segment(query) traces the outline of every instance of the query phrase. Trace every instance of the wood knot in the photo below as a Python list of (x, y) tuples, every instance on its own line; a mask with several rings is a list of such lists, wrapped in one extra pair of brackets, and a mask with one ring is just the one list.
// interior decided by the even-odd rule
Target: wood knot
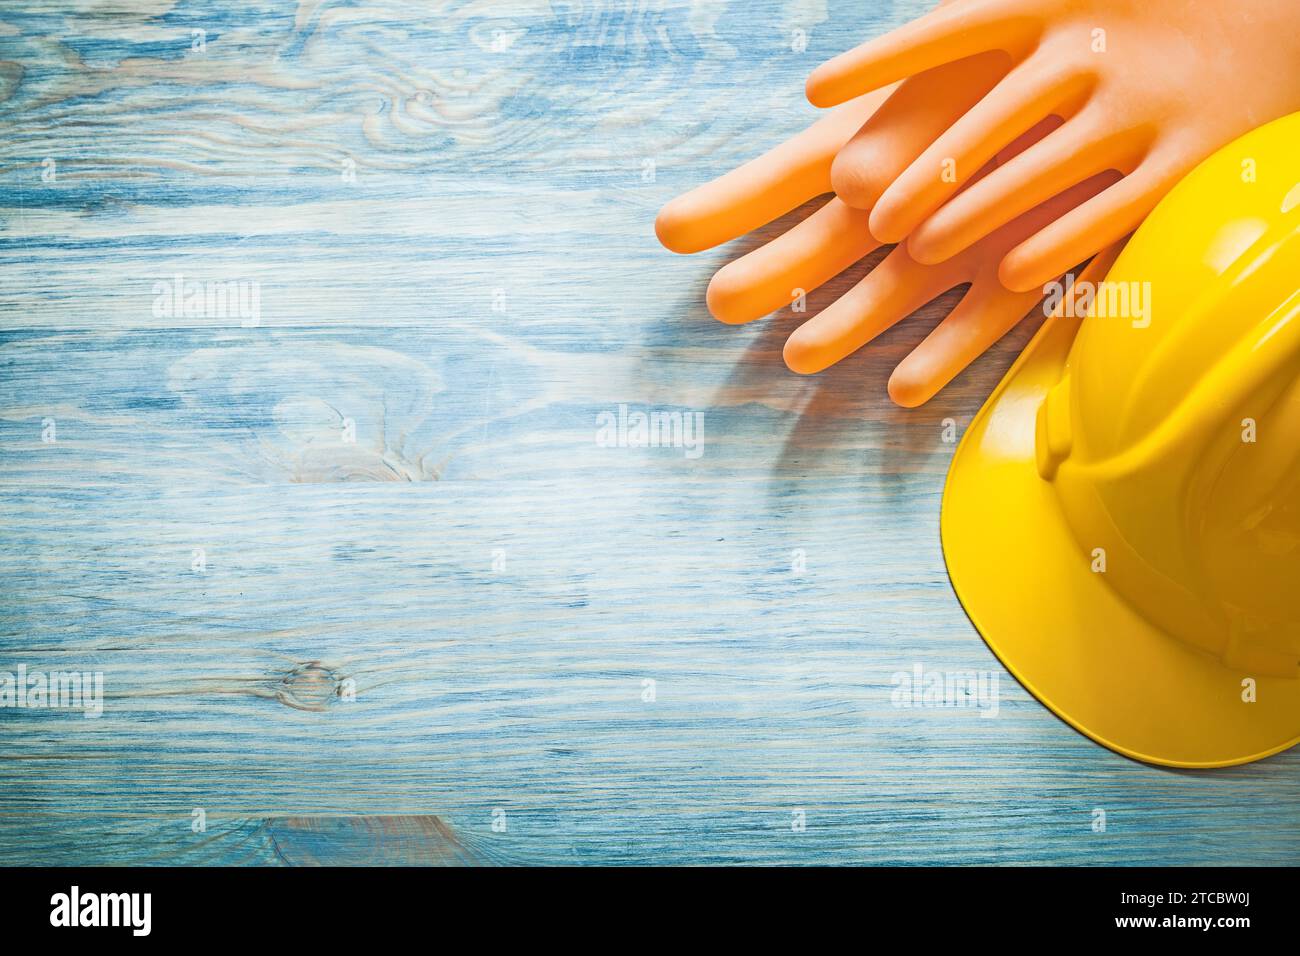
[(272, 851), (279, 862), (294, 866), (467, 866), (485, 862), (478, 851), (465, 845), (445, 822), (435, 815), (295, 816), (268, 819), (265, 824)]
[(275, 688), (277, 699), (288, 706), (307, 711), (323, 711), (339, 694), (340, 680), (333, 670), (316, 661), (309, 661), (298, 665), (284, 675)]

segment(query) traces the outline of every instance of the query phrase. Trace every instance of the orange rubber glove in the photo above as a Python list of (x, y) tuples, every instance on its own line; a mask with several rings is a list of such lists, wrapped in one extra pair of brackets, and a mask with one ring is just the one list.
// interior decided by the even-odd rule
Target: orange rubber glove
[[(918, 262), (940, 263), (1051, 197), (1108, 169), (1124, 177), (1094, 198), (1048, 222), (1009, 251), (998, 272), (1005, 287), (1018, 291), (1032, 290), (1129, 233), (1184, 174), (1219, 147), (1266, 122), (1300, 109), (1300, 3), (1295, 0), (1199, 0), (956, 0), (903, 27), (833, 59), (813, 71), (806, 90), (813, 104), (828, 107), (894, 82), (976, 56), (1003, 55), (1011, 70), (993, 91), (924, 148), (882, 195), (857, 179), (877, 153), (866, 131), (846, 146), (832, 177), (837, 191), (850, 205), (870, 210), (870, 230), (883, 241), (906, 241)], [(1050, 114), (1066, 120), (1058, 130), (965, 190), (989, 159)]]
[[(871, 144), (874, 161), (863, 181), (882, 191), (907, 162), (996, 84), (1007, 68), (1004, 56), (975, 57), (907, 80), (891, 94), (877, 93), (860, 97), (767, 154), (667, 204), (656, 221), (657, 234), (667, 248), (680, 252), (698, 251), (739, 236), (828, 191), (835, 155), (861, 125), (857, 142)], [(1014, 325), (1039, 301), (1040, 293), (1011, 293), (999, 286), (995, 269), (1007, 250), (1060, 213), (1100, 190), (1109, 181), (1099, 176), (997, 232), (973, 248), (941, 265), (921, 265), (900, 245), (847, 294), (794, 332), (785, 346), (786, 365), (800, 373), (816, 372), (842, 359), (927, 302), (959, 284), (972, 283), (961, 303), (896, 369), (889, 382), (890, 396), (908, 408), (925, 402)], [(707, 299), (713, 315), (726, 323), (745, 323), (789, 305), (798, 292), (815, 289), (881, 245), (868, 228), (868, 214), (834, 199), (779, 238), (722, 268), (710, 283)], [(1008, 156), (1043, 133), (1037, 129), (1007, 151)]]

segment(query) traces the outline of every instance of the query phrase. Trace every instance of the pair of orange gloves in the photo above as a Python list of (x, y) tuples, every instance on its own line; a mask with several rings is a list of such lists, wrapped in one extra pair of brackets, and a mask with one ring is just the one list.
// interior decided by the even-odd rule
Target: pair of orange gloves
[(926, 16), (818, 66), (807, 82), (807, 97), (817, 107), (836, 107), (824, 119), (762, 156), (668, 203), (656, 219), (657, 236), (670, 250), (690, 254), (729, 241), (833, 190), (835, 197), (788, 232), (720, 269), (708, 286), (708, 308), (727, 323), (745, 323), (787, 306), (887, 242), (897, 247), (844, 296), (795, 329), (783, 349), (787, 366), (799, 373), (818, 372), (852, 353), (927, 302), (958, 285), (971, 284), (961, 302), (892, 373), (888, 393), (900, 406), (922, 405), (1018, 322), (1041, 299), (1044, 284), (1121, 242), (1183, 175), (1218, 148), (1266, 122), (1300, 109), (1300, 0), (951, 0)]

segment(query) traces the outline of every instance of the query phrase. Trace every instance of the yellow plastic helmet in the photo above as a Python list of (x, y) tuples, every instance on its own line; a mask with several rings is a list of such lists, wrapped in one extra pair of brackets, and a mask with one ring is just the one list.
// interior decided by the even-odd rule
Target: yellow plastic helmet
[[(1300, 743), (1300, 113), (1258, 128), (1208, 158), (1169, 193), (1113, 261), (1096, 260), (1039, 332), (974, 419), (954, 457), (944, 494), (940, 531), (955, 592), (987, 643), (1019, 681), (1066, 722), (1112, 750), (1146, 762), (1181, 767), (1217, 767), (1260, 759)], [(1072, 316), (1071, 302), (1089, 308), (1083, 320)]]

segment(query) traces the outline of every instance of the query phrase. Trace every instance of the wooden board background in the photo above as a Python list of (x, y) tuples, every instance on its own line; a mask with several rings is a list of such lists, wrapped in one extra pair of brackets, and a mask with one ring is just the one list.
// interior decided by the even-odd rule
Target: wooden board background
[[(926, 1), (333, 0), (10, 0), (0, 17), (0, 668), (103, 670), (107, 687), (102, 719), (50, 710), (0, 710), (0, 862), (19, 863), (599, 862), (604, 863), (1300, 863), (1300, 753), (1229, 771), (1186, 774), (1137, 765), (1088, 742), (1049, 714), (1000, 669), (953, 598), (936, 535), (941, 485), (951, 453), (943, 422), (964, 427), (1029, 333), (1020, 329), (926, 408), (903, 412), (884, 398), (887, 373), (954, 300), (951, 295), (823, 377), (794, 377), (779, 361), (789, 316), (738, 329), (712, 323), (701, 302), (708, 275), (737, 249), (678, 258), (656, 245), (650, 223), (660, 203), (800, 129), (814, 113), (802, 100), (802, 77), (820, 59), (919, 14)], [(1001, 673), (999, 714), (891, 706), (891, 674), (917, 666)], [(619, 407), (704, 412), (704, 452), (597, 447), (596, 416)], [(179, 273), (191, 280), (260, 282), (260, 325), (225, 316), (155, 316), (154, 285)]]

